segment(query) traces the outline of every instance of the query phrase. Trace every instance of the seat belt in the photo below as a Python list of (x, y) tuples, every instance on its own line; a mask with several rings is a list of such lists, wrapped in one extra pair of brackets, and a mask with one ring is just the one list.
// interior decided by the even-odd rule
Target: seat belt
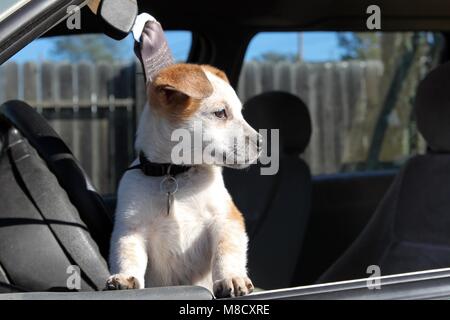
[[(30, 199), (45, 220), (55, 237), (70, 260), (79, 267), (84, 280), (92, 289), (101, 290), (104, 288), (105, 282), (109, 274), (107, 266), (99, 252), (94, 250), (96, 243), (89, 237), (87, 229), (79, 217), (72, 213), (77, 212), (67, 197), (56, 197), (50, 192), (42, 192), (55, 184), (59, 187), (56, 179), (41, 159), (37, 158), (37, 152), (32, 150), (17, 129), (11, 128), (8, 133), (8, 149), (11, 162), (17, 173)], [(86, 256), (97, 256), (97, 259), (86, 259)], [(50, 178), (52, 183), (48, 183)]]

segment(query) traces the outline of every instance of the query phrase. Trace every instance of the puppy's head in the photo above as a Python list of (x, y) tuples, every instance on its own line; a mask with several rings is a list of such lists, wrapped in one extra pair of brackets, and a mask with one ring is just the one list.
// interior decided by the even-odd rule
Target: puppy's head
[(237, 168), (243, 168), (256, 161), (260, 153), (260, 136), (244, 119), (242, 115), (242, 104), (230, 84), (224, 72), (211, 66), (205, 65), (183, 64), (176, 64), (162, 69), (148, 88), (149, 102), (150, 106), (156, 115), (167, 121), (174, 130), (183, 130), (190, 133), (190, 151), (194, 154), (192, 159), (196, 164), (200, 152), (203, 163), (222, 165)]

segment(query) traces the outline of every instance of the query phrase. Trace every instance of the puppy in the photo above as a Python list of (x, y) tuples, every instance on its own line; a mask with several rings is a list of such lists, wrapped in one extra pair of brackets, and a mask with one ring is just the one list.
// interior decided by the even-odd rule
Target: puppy
[[(172, 133), (180, 129), (195, 135), (194, 129), (200, 124), (203, 136), (208, 137), (208, 143), (204, 142), (186, 151), (199, 152), (215, 160), (214, 164), (196, 163), (189, 165), (189, 169), (175, 176), (178, 187), (171, 200), (160, 187), (165, 176), (147, 176), (140, 170), (128, 170), (121, 180), (118, 191), (118, 200), (110, 252), (110, 268), (112, 276), (107, 280), (107, 289), (138, 289), (146, 287), (184, 285), (200, 285), (212, 290), (216, 297), (242, 296), (252, 292), (253, 285), (247, 274), (247, 246), (248, 240), (242, 214), (236, 207), (225, 187), (222, 175), (222, 166), (245, 168), (259, 158), (261, 136), (244, 120), (241, 111), (242, 105), (223, 72), (211, 66), (187, 64), (175, 64), (161, 70), (148, 87), (149, 100), (142, 113), (138, 127), (135, 147), (150, 163), (163, 164), (172, 163), (173, 151), (180, 141), (173, 141)], [(236, 133), (247, 138), (245, 145), (236, 143)], [(225, 161), (230, 155), (244, 160), (240, 162)], [(137, 158), (132, 164), (136, 165), (141, 161)]]

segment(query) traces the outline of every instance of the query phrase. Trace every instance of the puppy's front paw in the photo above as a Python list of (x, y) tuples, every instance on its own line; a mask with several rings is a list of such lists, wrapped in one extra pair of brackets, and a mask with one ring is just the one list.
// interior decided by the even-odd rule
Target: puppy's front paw
[(139, 283), (137, 279), (135, 277), (123, 274), (116, 274), (111, 276), (107, 279), (105, 290), (119, 290), (134, 289), (138, 289), (139, 287)]
[(248, 277), (231, 277), (233, 278), (228, 278), (220, 280), (214, 282), (213, 289), (215, 297), (220, 298), (242, 296), (253, 292), (254, 287), (251, 281)]

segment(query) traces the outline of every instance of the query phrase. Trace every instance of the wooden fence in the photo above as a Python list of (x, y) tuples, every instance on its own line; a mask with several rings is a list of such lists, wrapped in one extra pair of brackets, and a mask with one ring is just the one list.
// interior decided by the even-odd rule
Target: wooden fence
[(127, 167), (133, 156), (133, 146), (136, 118), (136, 105), (143, 105), (143, 94), (137, 94), (136, 77), (141, 83), (142, 74), (136, 74), (136, 65), (113, 65), (101, 63), (97, 65), (82, 63), (76, 65), (68, 64), (45, 63), (41, 64), (27, 63), (20, 65), (13, 63), (7, 63), (0, 68), (0, 101), (6, 101), (10, 99), (23, 99), (38, 110), (51, 124), (68, 145), (80, 162), (93, 183), (101, 192), (108, 193), (114, 191), (121, 174)]
[[(33, 106), (47, 119), (66, 142), (91, 178), (94, 185), (103, 193), (114, 192), (121, 175), (133, 158), (133, 145), (136, 120), (144, 103), (145, 93), (142, 76), (136, 64), (121, 65), (100, 63), (96, 65), (84, 63), (77, 64), (53, 63), (26, 63), (21, 65), (9, 63), (0, 67), (0, 102), (12, 99), (23, 99)], [(315, 64), (269, 63), (251, 63), (244, 65), (238, 90), (242, 101), (261, 92), (271, 90), (284, 90), (300, 96), (310, 108), (314, 129), (311, 142), (305, 156), (311, 167), (313, 173), (329, 173), (338, 171), (345, 158), (346, 142), (345, 135), (355, 123), (356, 108), (367, 108), (371, 105), (379, 102), (376, 91), (382, 71), (382, 65), (378, 62), (352, 62)]]
[[(354, 62), (318, 63), (291, 63), (287, 62), (271, 63), (250, 62), (244, 65), (239, 82), (238, 92), (243, 102), (257, 93), (273, 90), (280, 90), (289, 92), (300, 97), (306, 104), (310, 111), (313, 129), (311, 140), (308, 148), (303, 156), (310, 166), (313, 174), (337, 173), (344, 163), (363, 161), (367, 151), (372, 132), (367, 126), (365, 119), (369, 109), (373, 112), (377, 112), (382, 104), (382, 99), (379, 88), (383, 69), (382, 63), (378, 61)], [(351, 139), (351, 133), (359, 126), (364, 128), (357, 133), (358, 142)], [(355, 151), (355, 146), (360, 146), (359, 150)]]

